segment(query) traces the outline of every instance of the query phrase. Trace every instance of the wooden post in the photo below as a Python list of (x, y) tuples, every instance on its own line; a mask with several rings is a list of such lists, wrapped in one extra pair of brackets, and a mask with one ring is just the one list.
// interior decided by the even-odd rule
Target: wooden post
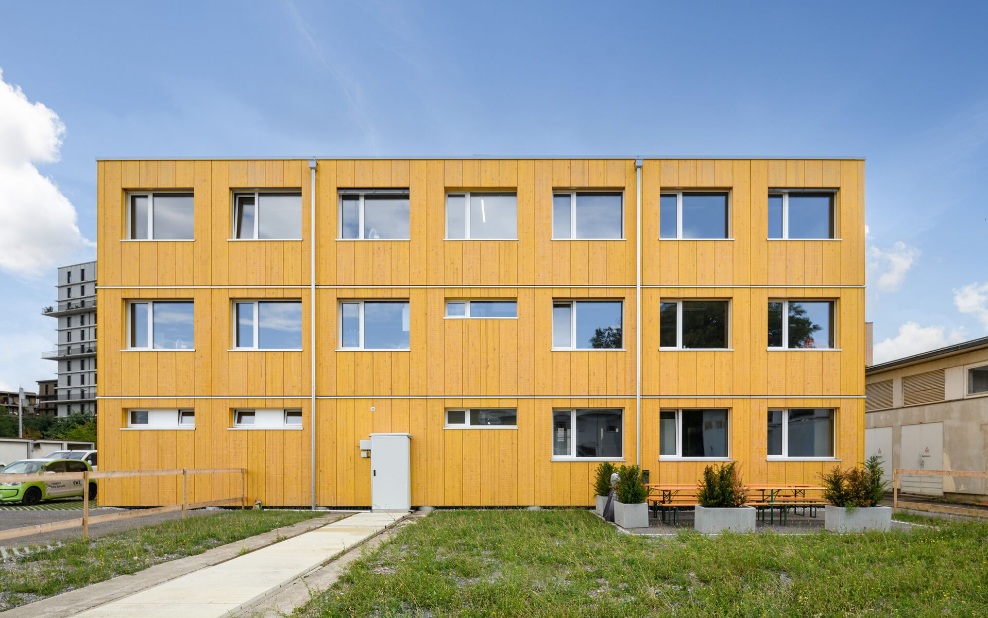
[(87, 540), (89, 539), (89, 533), (88, 529), (89, 519), (89, 492), (88, 488), (89, 484), (89, 471), (87, 470), (83, 472), (83, 513), (82, 518), (83, 538)]
[(187, 497), (187, 469), (182, 468), (182, 519), (184, 520), (186, 517), (187, 506), (188, 502)]
[(242, 485), (242, 494), (241, 498), (242, 502), (242, 510), (246, 509), (247, 503), (247, 488), (246, 469), (241, 467)]

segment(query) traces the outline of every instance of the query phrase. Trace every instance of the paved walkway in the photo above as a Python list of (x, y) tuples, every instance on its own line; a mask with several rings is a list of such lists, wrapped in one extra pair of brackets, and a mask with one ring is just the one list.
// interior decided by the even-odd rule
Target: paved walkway
[(153, 587), (74, 615), (89, 618), (135, 617), (148, 618), (170, 617), (193, 618), (219, 617), (244, 606), (255, 603), (297, 578), (321, 566), (338, 555), (389, 527), (405, 517), (407, 513), (358, 513), (325, 526), (216, 565), (167, 581)]

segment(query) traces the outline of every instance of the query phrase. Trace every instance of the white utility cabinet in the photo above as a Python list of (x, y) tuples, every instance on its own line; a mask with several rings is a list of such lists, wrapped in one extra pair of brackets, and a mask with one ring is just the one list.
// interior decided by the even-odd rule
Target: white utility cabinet
[(372, 510), (383, 512), (400, 512), (409, 511), (411, 506), (410, 455), (410, 443), (411, 435), (406, 433), (371, 433), (370, 438), (370, 445), (372, 476)]

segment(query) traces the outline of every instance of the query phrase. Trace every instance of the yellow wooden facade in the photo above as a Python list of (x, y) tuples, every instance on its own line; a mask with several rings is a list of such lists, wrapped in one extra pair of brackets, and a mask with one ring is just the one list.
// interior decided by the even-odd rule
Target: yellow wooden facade
[[(659, 461), (659, 409), (712, 407), (729, 408), (730, 459), (740, 462), (747, 482), (815, 482), (823, 469), (862, 461), (864, 449), (864, 163), (860, 160), (714, 160), (644, 159), (639, 171), (632, 159), (433, 160), (317, 160), (313, 197), (307, 160), (105, 161), (98, 162), (98, 425), (101, 470), (181, 468), (248, 468), (248, 497), (274, 506), (311, 504), (311, 431), (316, 430), (315, 504), (340, 507), (370, 505), (370, 460), (360, 456), (359, 442), (373, 432), (411, 433), (412, 505), (444, 506), (493, 505), (586, 505), (592, 503), (590, 480), (597, 461), (552, 461), (552, 411), (563, 407), (623, 408), (623, 463), (641, 463), (655, 482), (694, 482), (706, 464), (702, 461)], [(410, 194), (410, 241), (338, 240), (338, 189), (407, 188)], [(731, 349), (727, 351), (659, 351), (658, 307), (662, 299), (730, 299)], [(835, 461), (767, 461), (766, 410), (781, 407), (836, 408)], [(231, 241), (231, 193), (241, 189), (291, 189), (302, 193), (302, 239), (293, 241)], [(301, 299), (303, 351), (232, 351), (232, 299)], [(410, 351), (339, 351), (339, 300), (409, 299)], [(623, 350), (552, 351), (552, 300), (623, 299)], [(473, 188), (517, 192), (518, 239), (505, 241), (445, 240), (446, 193)], [(552, 240), (552, 190), (581, 189), (623, 191), (624, 240)], [(729, 191), (730, 240), (659, 240), (659, 192), (672, 189)], [(126, 342), (126, 302), (142, 299), (194, 300), (195, 351), (129, 351)], [(836, 189), (836, 240), (768, 240), (768, 190), (802, 188)], [(767, 350), (767, 303), (770, 298), (835, 300), (835, 350)], [(194, 192), (194, 241), (127, 241), (127, 194), (145, 190)], [(518, 429), (444, 429), (444, 410), (455, 407), (517, 407)], [(153, 479), (107, 485), (101, 502), (124, 505), (172, 503), (177, 481)], [(233, 430), (233, 408), (302, 408), (302, 430)], [(517, 299), (517, 320), (444, 320), (446, 299)], [(195, 430), (144, 430), (127, 428), (127, 411), (150, 408), (193, 408)], [(192, 500), (222, 498), (235, 478), (194, 480)], [(640, 460), (638, 454), (636, 293), (642, 290)], [(312, 245), (315, 249), (316, 345), (310, 346)], [(636, 264), (639, 172), (641, 184), (641, 282)], [(316, 426), (311, 425), (312, 362), (316, 370)], [(309, 227), (314, 197), (317, 224)]]

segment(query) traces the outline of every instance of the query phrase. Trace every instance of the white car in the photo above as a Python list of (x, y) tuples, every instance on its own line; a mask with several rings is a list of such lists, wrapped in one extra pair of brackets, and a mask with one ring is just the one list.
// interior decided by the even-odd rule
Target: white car
[(46, 459), (71, 459), (82, 460), (88, 462), (93, 470), (97, 470), (97, 450), (65, 450), (63, 451), (57, 451), (49, 454), (44, 457)]

